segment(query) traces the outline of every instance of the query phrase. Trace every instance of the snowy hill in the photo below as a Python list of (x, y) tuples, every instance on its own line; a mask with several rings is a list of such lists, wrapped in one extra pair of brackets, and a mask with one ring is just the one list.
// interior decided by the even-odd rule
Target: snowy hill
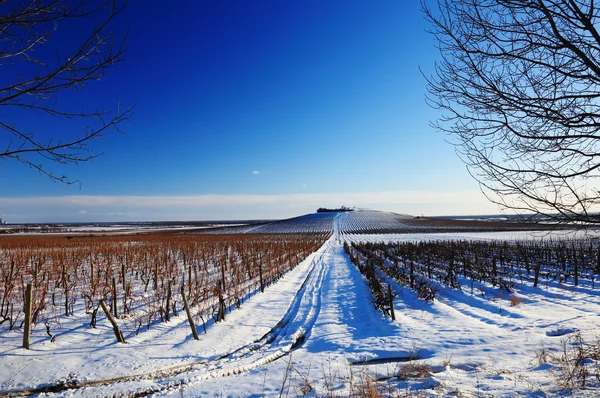
[(233, 233), (243, 232), (248, 233), (323, 233), (334, 232), (334, 220), (337, 220), (340, 232), (347, 234), (399, 233), (434, 232), (485, 231), (500, 231), (539, 228), (539, 226), (528, 225), (508, 222), (469, 220), (458, 220), (443, 218), (416, 217), (409, 215), (373, 210), (361, 210), (345, 212), (321, 212), (303, 215), (298, 217), (277, 221), (255, 227), (249, 227), (223, 230)]
[(258, 227), (254, 227), (246, 230), (246, 233), (327, 233), (333, 231), (333, 223), (334, 217), (341, 213), (333, 212), (326, 212), (322, 213), (313, 213), (297, 217), (269, 223)]

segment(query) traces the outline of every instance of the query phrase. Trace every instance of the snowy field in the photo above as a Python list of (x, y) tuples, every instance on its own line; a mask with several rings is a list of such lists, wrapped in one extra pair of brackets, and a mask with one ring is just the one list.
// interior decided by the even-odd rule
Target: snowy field
[(559, 360), (564, 350), (576, 349), (579, 336), (587, 343), (598, 342), (597, 328), (600, 323), (600, 287), (589, 278), (582, 278), (577, 286), (570, 280), (560, 282), (546, 281), (535, 288), (531, 279), (515, 280), (512, 293), (483, 282), (469, 286), (467, 280), (458, 278), (461, 290), (442, 286), (432, 302), (420, 300), (414, 290), (383, 275), (378, 276), (393, 289), (395, 321), (374, 307), (367, 281), (344, 251), (343, 243), (443, 240), (521, 240), (559, 239), (570, 235), (526, 232), (461, 232), (426, 234), (360, 234), (355, 231), (375, 229), (365, 219), (380, 223), (402, 222), (403, 215), (357, 213), (353, 216), (348, 213), (326, 213), (303, 219), (307, 224), (287, 223), (262, 232), (305, 231), (308, 227), (316, 232), (332, 230), (332, 235), (323, 246), (265, 290), (251, 294), (241, 307), (230, 312), (224, 322), (208, 322), (206, 333), (199, 326), (200, 340), (193, 340), (184, 312), (138, 335), (126, 333), (127, 344), (117, 344), (110, 324), (103, 314), (99, 314), (97, 328), (89, 328), (89, 317), (74, 315), (63, 321), (52, 343), (41, 324), (33, 331), (30, 351), (21, 347), (22, 330), (8, 331), (5, 324), (0, 327), (0, 396), (17, 396), (35, 393), (41, 396), (208, 396), (254, 397), (271, 396), (378, 396), (362, 394), (375, 387), (385, 396), (445, 396), (502, 397), (599, 396), (598, 358), (585, 358), (588, 377), (585, 388), (565, 388), (559, 384), (569, 363)]
[(2, 234), (11, 235), (86, 235), (84, 234), (95, 235), (107, 234), (116, 235), (135, 234), (153, 232), (171, 232), (175, 231), (188, 232), (215, 229), (227, 227), (232, 229), (237, 227), (246, 230), (252, 228), (244, 224), (227, 223), (229, 224), (186, 225), (172, 225), (168, 226), (152, 225), (112, 225), (110, 224), (98, 226), (63, 226), (37, 227), (13, 225), (14, 226), (0, 226), (0, 237)]

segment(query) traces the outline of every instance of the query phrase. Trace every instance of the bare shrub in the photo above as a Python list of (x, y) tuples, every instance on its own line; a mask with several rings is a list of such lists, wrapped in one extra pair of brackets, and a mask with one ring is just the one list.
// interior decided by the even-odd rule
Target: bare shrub
[(561, 341), (561, 346), (559, 352), (555, 354), (549, 352), (543, 347), (536, 355), (536, 360), (541, 364), (551, 361), (556, 363), (560, 366), (554, 373), (557, 385), (563, 389), (574, 389), (586, 387), (591, 376), (600, 382), (600, 367), (597, 361), (600, 360), (600, 340), (590, 343), (585, 342), (580, 333), (577, 333)]
[(358, 381), (352, 384), (351, 393), (351, 397), (362, 398), (383, 398), (384, 394), (380, 390), (375, 379), (365, 373), (360, 373)]
[(511, 306), (515, 307), (518, 306), (523, 303), (522, 299), (515, 295), (511, 295), (509, 298), (509, 299)]
[(551, 356), (551, 355), (546, 348), (542, 341), (542, 347), (540, 350), (536, 350), (534, 358), (534, 361), (538, 366), (541, 365), (548, 363)]
[(423, 362), (408, 362), (410, 363), (402, 364), (398, 369), (397, 376), (399, 379), (404, 381), (413, 378), (422, 378), (430, 376), (431, 372), (431, 365), (427, 363)]

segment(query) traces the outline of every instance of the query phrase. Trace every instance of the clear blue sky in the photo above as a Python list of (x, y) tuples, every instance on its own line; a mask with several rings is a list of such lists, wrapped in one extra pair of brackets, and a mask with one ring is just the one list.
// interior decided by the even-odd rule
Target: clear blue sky
[[(260, 1), (190, 1), (171, 3), (160, 1), (132, 1), (113, 27), (118, 33), (129, 27), (125, 62), (108, 71), (104, 78), (64, 98), (65, 106), (114, 107), (117, 100), (124, 106), (136, 103), (134, 117), (122, 127), (126, 134), (113, 134), (93, 145), (104, 155), (87, 164), (54, 169), (81, 181), (81, 186), (56, 184), (15, 162), (0, 163), (0, 216), (11, 222), (224, 219), (241, 218), (282, 218), (314, 211), (319, 206), (354, 206), (425, 215), (495, 213), (495, 208), (488, 204), (443, 135), (428, 125), (438, 114), (424, 103), (426, 82), (418, 68), (430, 72), (438, 55), (417, 1)], [(36, 114), (27, 119), (35, 126)]]

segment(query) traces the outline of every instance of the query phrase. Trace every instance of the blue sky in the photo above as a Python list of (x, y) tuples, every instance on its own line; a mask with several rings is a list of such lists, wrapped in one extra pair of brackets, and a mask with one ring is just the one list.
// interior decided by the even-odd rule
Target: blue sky
[[(417, 1), (266, 1), (240, 2), (190, 1), (174, 3), (158, 1), (132, 1), (112, 28), (117, 32), (129, 29), (125, 62), (108, 71), (102, 80), (60, 98), (59, 105), (91, 108), (136, 105), (134, 117), (122, 127), (126, 134), (112, 134), (93, 145), (103, 156), (78, 166), (54, 167), (55, 171), (81, 181), (81, 185), (56, 184), (18, 163), (0, 161), (0, 216), (11, 222), (232, 219), (289, 217), (313, 211), (318, 207), (346, 205), (415, 214), (435, 215), (495, 213), (495, 207), (488, 204), (443, 135), (428, 125), (439, 115), (425, 104), (425, 81), (418, 68), (428, 73), (438, 55)], [(46, 126), (33, 113), (24, 122), (41, 131)], [(65, 33), (71, 38), (84, 26)], [(61, 46), (60, 36), (52, 45)]]

